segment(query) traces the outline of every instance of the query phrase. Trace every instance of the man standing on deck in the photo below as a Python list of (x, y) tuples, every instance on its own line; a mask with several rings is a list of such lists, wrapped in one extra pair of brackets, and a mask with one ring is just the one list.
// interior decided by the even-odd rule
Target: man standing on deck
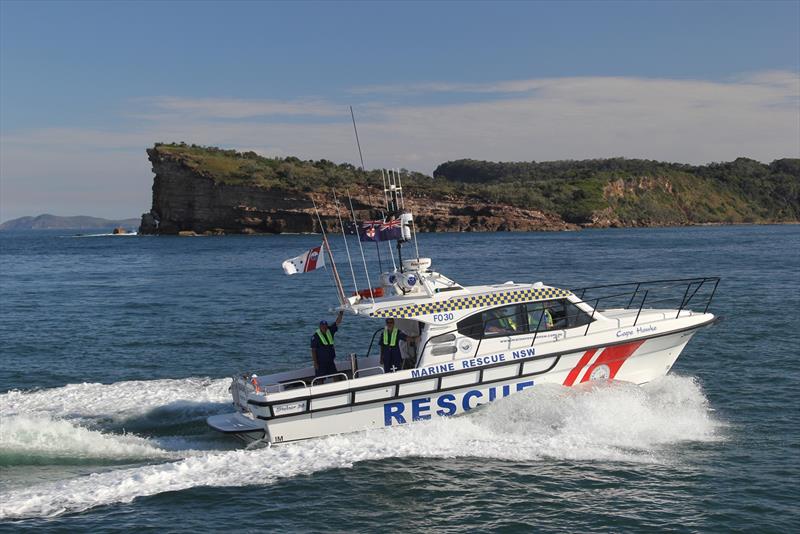
[(311, 351), (312, 359), (315, 371), (315, 377), (330, 375), (338, 372), (334, 361), (335, 357), (334, 336), (343, 318), (343, 312), (340, 311), (333, 325), (329, 326), (327, 321), (323, 320), (319, 322), (319, 327), (311, 339)]
[(394, 318), (386, 318), (386, 326), (384, 330), (380, 341), (381, 355), (380, 361), (384, 368), (385, 373), (394, 372), (401, 370), (403, 365), (402, 355), (398, 343), (400, 341), (412, 341), (417, 339), (417, 337), (409, 336), (395, 328)]

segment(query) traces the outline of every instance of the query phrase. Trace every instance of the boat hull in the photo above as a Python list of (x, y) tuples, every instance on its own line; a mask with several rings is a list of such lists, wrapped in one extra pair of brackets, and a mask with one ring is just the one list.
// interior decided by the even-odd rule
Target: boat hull
[[(227, 422), (220, 416), (210, 425), (218, 430), (235, 435), (245, 441), (264, 440), (274, 444), (399, 425), (439, 417), (459, 415), (482, 405), (545, 383), (575, 386), (589, 381), (614, 380), (643, 384), (667, 374), (691, 338), (702, 325), (680, 331), (613, 342), (563, 353), (545, 354), (494, 364), (467, 372), (461, 371), (456, 374), (425, 375), (381, 387), (353, 388), (321, 397), (282, 404), (248, 401), (252, 419), (240, 414)], [(243, 419), (247, 421), (246, 431), (236, 431), (236, 425), (244, 424)], [(257, 424), (262, 428), (261, 436), (255, 428)]]

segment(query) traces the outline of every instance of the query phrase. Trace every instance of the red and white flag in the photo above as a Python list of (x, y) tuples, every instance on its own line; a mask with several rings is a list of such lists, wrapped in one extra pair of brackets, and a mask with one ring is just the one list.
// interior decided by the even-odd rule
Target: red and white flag
[(307, 251), (299, 256), (287, 260), (282, 263), (283, 270), (288, 275), (312, 271), (324, 266), (325, 264), (324, 256), (321, 251), (322, 247), (321, 245)]

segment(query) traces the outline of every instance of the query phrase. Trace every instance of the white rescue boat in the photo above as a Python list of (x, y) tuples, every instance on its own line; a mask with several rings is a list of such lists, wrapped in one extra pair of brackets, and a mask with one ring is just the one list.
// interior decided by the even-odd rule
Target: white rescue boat
[[(619, 284), (570, 291), (538, 283), (508, 283), (484, 286), (462, 286), (429, 268), (429, 261), (408, 260), (402, 273), (391, 275), (393, 295), (361, 300), (345, 309), (359, 317), (395, 319), (396, 328), (410, 336), (420, 337), (415, 345), (400, 342), (405, 368), (386, 374), (380, 364), (376, 341), (383, 329), (376, 330), (366, 352), (337, 363), (338, 375), (316, 377), (312, 366), (287, 372), (258, 376), (254, 381), (249, 374), (234, 377), (231, 388), (235, 413), (208, 417), (210, 427), (249, 441), (284, 442), (390, 426), (467, 412), (477, 406), (546, 382), (572, 386), (595, 380), (621, 380), (641, 385), (667, 374), (695, 332), (717, 320), (707, 310), (719, 281), (718, 277)], [(648, 304), (676, 297), (677, 308), (650, 308)], [(600, 303), (627, 299), (628, 306), (598, 309)], [(702, 311), (688, 309), (689, 302), (700, 303)]]

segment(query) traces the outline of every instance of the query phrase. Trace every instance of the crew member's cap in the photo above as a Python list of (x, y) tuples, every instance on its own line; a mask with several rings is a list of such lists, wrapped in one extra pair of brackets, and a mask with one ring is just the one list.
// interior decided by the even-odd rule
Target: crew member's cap
[(256, 374), (252, 374), (251, 377), (252, 378), (257, 378), (257, 375)]
[(328, 326), (328, 322), (325, 320), (321, 320), (319, 324), (321, 326)]

